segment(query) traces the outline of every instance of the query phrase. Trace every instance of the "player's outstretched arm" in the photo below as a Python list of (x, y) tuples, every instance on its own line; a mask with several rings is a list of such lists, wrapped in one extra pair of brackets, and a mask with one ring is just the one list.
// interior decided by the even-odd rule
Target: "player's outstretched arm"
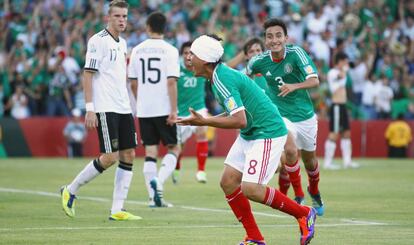
[(200, 114), (195, 111), (191, 108), (190, 109), (191, 116), (187, 118), (176, 120), (177, 124), (182, 125), (208, 126), (220, 128), (231, 129), (239, 129), (247, 127), (247, 121), (245, 113), (245, 110), (241, 110), (231, 115), (227, 116), (204, 117)]

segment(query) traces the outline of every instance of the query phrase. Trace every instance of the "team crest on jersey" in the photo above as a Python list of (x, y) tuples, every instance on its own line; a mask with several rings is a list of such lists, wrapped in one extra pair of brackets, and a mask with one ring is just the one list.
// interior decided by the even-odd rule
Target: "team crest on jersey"
[(307, 74), (311, 74), (315, 72), (314, 71), (311, 65), (309, 65), (305, 67), (305, 70)]
[(284, 67), (284, 72), (287, 74), (291, 73), (293, 70), (293, 68), (291, 64), (289, 63), (287, 63)]

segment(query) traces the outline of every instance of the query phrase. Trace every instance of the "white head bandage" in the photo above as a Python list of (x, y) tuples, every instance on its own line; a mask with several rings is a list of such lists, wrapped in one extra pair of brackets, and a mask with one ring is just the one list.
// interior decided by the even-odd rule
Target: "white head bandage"
[(210, 37), (206, 35), (203, 35), (194, 40), (191, 46), (191, 52), (195, 55), (202, 60), (210, 63), (214, 63), (219, 61), (223, 54), (224, 50), (220, 42), (214, 38)]

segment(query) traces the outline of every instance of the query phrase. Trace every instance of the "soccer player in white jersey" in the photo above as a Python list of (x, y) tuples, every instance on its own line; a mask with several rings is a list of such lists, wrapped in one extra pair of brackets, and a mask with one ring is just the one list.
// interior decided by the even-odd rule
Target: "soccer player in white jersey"
[(91, 37), (88, 42), (83, 78), (83, 82), (86, 105), (86, 111), (85, 121), (86, 127), (90, 129), (97, 128), (99, 139), (101, 155), (89, 163), (75, 178), (69, 185), (62, 187), (61, 192), (63, 209), (69, 217), (75, 217), (75, 205), (76, 195), (80, 187), (89, 182), (119, 160), (119, 164), (116, 170), (114, 183), (113, 200), (111, 211), (110, 220), (137, 220), (142, 218), (125, 211), (124, 204), (133, 175), (132, 168), (137, 143), (135, 127), (126, 85), (126, 59), (127, 47), (126, 42), (119, 34), (125, 30), (127, 23), (128, 4), (124, 1), (116, 0), (111, 2), (108, 14), (108, 27)]
[(352, 152), (350, 125), (346, 104), (347, 100), (346, 88), (347, 72), (349, 68), (348, 58), (345, 53), (338, 53), (335, 58), (335, 66), (327, 73), (327, 78), (331, 95), (332, 104), (329, 111), (330, 124), (329, 122), (330, 132), (328, 138), (325, 143), (325, 148), (324, 169), (338, 169), (340, 166), (332, 164), (336, 148), (336, 142), (339, 136), (341, 136), (341, 146), (344, 168), (355, 168), (359, 167), (359, 164), (352, 162), (351, 158)]
[[(171, 206), (163, 200), (163, 185), (165, 181), (172, 173), (176, 167), (177, 157), (180, 153), (180, 147), (177, 143), (177, 131), (175, 123), (177, 116), (177, 80), (180, 75), (179, 58), (179, 53), (177, 49), (164, 40), (164, 33), (166, 25), (166, 18), (161, 12), (154, 12), (148, 16), (146, 23), (146, 28), (149, 38), (138, 45), (132, 50), (128, 72), (128, 76), (131, 81), (131, 86), (137, 101), (137, 113), (142, 141), (145, 147), (145, 159), (143, 171), (147, 188), (149, 195), (151, 207), (166, 207)], [(161, 166), (158, 172), (156, 163), (158, 152), (158, 146), (160, 141), (168, 147), (168, 152), (162, 160)]]

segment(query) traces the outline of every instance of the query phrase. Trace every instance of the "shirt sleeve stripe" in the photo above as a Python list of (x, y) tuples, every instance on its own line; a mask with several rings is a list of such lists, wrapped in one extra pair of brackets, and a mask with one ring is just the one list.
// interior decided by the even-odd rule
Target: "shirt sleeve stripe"
[(300, 58), (303, 64), (304, 65), (308, 64), (308, 63), (305, 57), (302, 52), (299, 52), (301, 51), (297, 48), (293, 48), (293, 50)]
[(96, 59), (90, 59), (89, 65), (90, 66), (85, 68), (88, 68), (93, 69), (97, 69), (96, 65), (97, 61)]
[(296, 47), (295, 50), (301, 57), (303, 61), (304, 66), (305, 65), (309, 63), (307, 59), (306, 58), (305, 54), (304, 54), (303, 50), (299, 49), (301, 48)]
[(306, 58), (303, 53), (302, 51), (297, 48), (288, 48), (288, 51), (292, 51), (296, 53), (299, 57), (303, 65), (307, 65), (308, 63), (307, 59)]
[(226, 94), (228, 94), (228, 96), (230, 96), (230, 92), (228, 90), (223, 84), (218, 77), (217, 72), (215, 75), (216, 77), (217, 82), (218, 80), (218, 85), (223, 89)]
[(218, 82), (214, 75), (213, 76), (213, 86), (217, 88), (218, 92), (220, 93), (223, 98), (227, 98), (227, 96), (223, 90), (222, 91), (221, 87), (218, 86)]
[(213, 78), (214, 76), (213, 80), (215, 77), (215, 81), (214, 83), (220, 92), (224, 95), (226, 95), (223, 97), (227, 98), (230, 97), (230, 93), (221, 82), (218, 77), (216, 73), (214, 73)]

